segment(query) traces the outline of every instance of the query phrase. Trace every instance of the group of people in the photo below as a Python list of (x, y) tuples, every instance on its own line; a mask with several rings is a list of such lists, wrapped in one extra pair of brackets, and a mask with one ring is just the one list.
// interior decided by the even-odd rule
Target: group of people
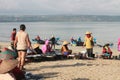
[(54, 35), (52, 35), (52, 37), (50, 39), (42, 40), (38, 34), (35, 38), (36, 39), (32, 39), (32, 40), (37, 42), (39, 44), (45, 44), (45, 41), (48, 40), (49, 40), (50, 44), (51, 42), (51, 46), (54, 50), (55, 48), (55, 44), (57, 44), (57, 41)]
[[(91, 36), (92, 33), (87, 31), (85, 34), (85, 38), (82, 45), (83, 46), (87, 47), (86, 48), (86, 52), (87, 50), (88, 57), (94, 57), (93, 50), (94, 45), (94, 41), (95, 37), (94, 39), (92, 35)], [(56, 41), (55, 43), (55, 38), (52, 34), (52, 37), (48, 40), (45, 41), (44, 44), (41, 49), (42, 53), (45, 53), (43, 54), (48, 53), (49, 53), (54, 50), (55, 50), (55, 45)], [(69, 50), (68, 46), (66, 46), (70, 43), (66, 41), (64, 41), (62, 45), (61, 52), (61, 53), (65, 55), (73, 53), (72, 52), (72, 50)], [(103, 51), (101, 52), (105, 53), (109, 53), (111, 58), (112, 55), (112, 52), (110, 49), (109, 46), (110, 45), (106, 45), (104, 46), (103, 47)], [(15, 40), (15, 38), (10, 37), (12, 38), (12, 44), (14, 40), (16, 41), (14, 43), (15, 45), (13, 46), (16, 46), (17, 40), (18, 39)], [(28, 37), (27, 44), (29, 42), (28, 46), (30, 47), (30, 43), (29, 36)], [(78, 42), (81, 42), (82, 41), (80, 36), (78, 39)], [(76, 41), (72, 38), (71, 37), (71, 42), (73, 43)], [(38, 36), (34, 39), (39, 40), (40, 40), (40, 37)], [(16, 31), (16, 29), (13, 29), (13, 33), (17, 32)], [(20, 50), (19, 49), (19, 45), (18, 48), (18, 53), (19, 51), (18, 55), (19, 54), (21, 50)], [(24, 57), (26, 55), (20, 55)], [(22, 61), (22, 66), (24, 64)], [(23, 52), (25, 50), (23, 49), (22, 49)], [(19, 60), (24, 61), (22, 59)], [(15, 36), (15, 34), (12, 35)], [(110, 51), (111, 51), (110, 53), (109, 51)]]
[[(95, 38), (93, 38), (93, 36), (91, 36), (92, 33), (91, 32), (87, 32), (85, 33), (86, 36), (85, 37), (84, 43), (83, 46), (85, 46), (86, 47), (86, 51), (87, 51), (88, 57), (93, 57), (94, 58), (95, 55), (93, 54), (93, 48), (96, 41), (96, 40)], [(108, 43), (102, 46), (102, 55), (101, 55), (103, 58), (109, 58), (110, 60), (111, 57), (113, 52), (112, 51), (109, 46), (111, 45)], [(95, 39), (95, 40), (94, 39)]]
[[(10, 78), (12, 78), (9, 80), (16, 80), (14, 75), (13, 77), (10, 73), (9, 76), (7, 74), (3, 75), (3, 73), (8, 73), (12, 70), (17, 66), (18, 71), (19, 70), (23, 70), (24, 69), (25, 59), (28, 47), (29, 49), (33, 46), (31, 46), (31, 41), (30, 41), (28, 33), (24, 30), (26, 30), (26, 26), (23, 24), (20, 25), (20, 30), (18, 31), (16, 31), (16, 28), (13, 28), (13, 30), (11, 34), (11, 44), (12, 48), (16, 50), (17, 52), (17, 58), (13, 60), (0, 60), (0, 79), (2, 80), (6, 80), (2, 78), (4, 77), (1, 78), (1, 74), (3, 76), (8, 76)], [(92, 57), (94, 58), (93, 50), (94, 44), (94, 39), (92, 35), (91, 35), (92, 33), (87, 31), (85, 34), (85, 37), (83, 45), (86, 49), (88, 56), (88, 57)], [(55, 38), (53, 35), (52, 38), (48, 40), (45, 40), (45, 42), (41, 49), (42, 53), (44, 54), (52, 52), (54, 49), (55, 51)], [(63, 41), (63, 43), (61, 49), (61, 54), (65, 56), (68, 56), (66, 55), (72, 54), (72, 50), (68, 48), (68, 45), (71, 44), (67, 41)], [(112, 55), (112, 52), (110, 48), (109, 49), (109, 44), (107, 44), (103, 46), (103, 54), (108, 55), (109, 55), (110, 59)], [(9, 68), (11, 69), (6, 70), (5, 71), (3, 66), (7, 66)], [(37, 38), (38, 39), (40, 39), (39, 35)], [(120, 41), (119, 39), (119, 44), (117, 45), (120, 45)], [(81, 41), (81, 39), (78, 40)], [(9, 66), (8, 64), (9, 62)], [(119, 49), (120, 51), (120, 48)]]
[[(83, 41), (82, 47), (83, 45), (86, 49), (86, 52), (88, 56), (88, 57), (93, 58), (96, 56), (93, 54), (93, 48), (96, 43), (96, 38), (95, 38), (91, 35), (92, 33), (87, 31), (85, 34), (84, 43)], [(103, 47), (102, 50), (102, 56), (106, 58), (111, 58), (112, 54), (112, 51), (109, 46), (111, 45), (109, 43), (102, 46)], [(72, 40), (71, 38), (72, 43), (76, 41), (72, 38)], [(120, 41), (119, 39), (119, 43), (120, 45)], [(81, 39), (80, 40), (81, 42)], [(120, 49), (120, 48), (119, 47), (119, 49)]]
[[(86, 37), (85, 35), (85, 40), (83, 44), (84, 47), (85, 45), (86, 49), (87, 53), (88, 53), (88, 57), (94, 57), (93, 54), (93, 48), (94, 44), (93, 40), (93, 36), (90, 35), (93, 33), (89, 32), (87, 32), (85, 33)], [(52, 51), (52, 45), (50, 44), (55, 44), (53, 42), (51, 43), (49, 42), (53, 39), (51, 38), (50, 40), (46, 40), (44, 45), (43, 45), (41, 49), (43, 50), (41, 51), (45, 54), (46, 53), (48, 53)], [(71, 44), (67, 41), (63, 41), (63, 43), (61, 49), (61, 53), (66, 56), (72, 53), (72, 50), (68, 48), (68, 44)], [(54, 46), (54, 48), (55, 48), (55, 47)]]
[(80, 43), (82, 42), (81, 37), (78, 37), (78, 39), (74, 39), (73, 37), (69, 40), (71, 40), (71, 44), (75, 46), (80, 46), (81, 44)]
[[(47, 39), (45, 40), (43, 45), (41, 49), (38, 50), (41, 50), (43, 54), (46, 54), (54, 51), (55, 49), (55, 45), (56, 43), (55, 38), (52, 34), (52, 37), (49, 39)], [(38, 43), (33, 44), (36, 45), (41, 44), (37, 42)], [(36, 47), (39, 48), (39, 47), (40, 46)], [(36, 52), (38, 52), (37, 50)], [(38, 36), (37, 35), (37, 37), (38, 37)]]
[[(27, 49), (31, 47), (31, 43), (29, 37), (29, 36), (25, 31), (26, 28), (25, 25), (22, 24), (20, 27), (20, 32), (19, 30), (16, 34), (16, 30), (14, 27), (11, 37), (11, 39), (12, 43), (11, 41), (12, 46), (14, 46), (13, 48), (17, 49), (18, 53), (18, 55), (19, 59), (17, 60), (21, 61), (19, 68), (20, 66), (21, 70), (24, 64), (25, 54), (27, 50)], [(88, 57), (94, 57), (93, 50), (94, 45), (95, 41), (94, 39), (96, 39), (91, 35), (92, 33), (87, 31), (85, 34), (85, 36), (82, 46), (85, 46), (86, 48), (86, 52), (87, 50)], [(55, 50), (55, 46), (56, 42), (54, 35), (52, 35), (52, 36), (48, 41), (48, 39), (44, 41), (44, 44), (41, 49), (42, 51), (42, 53), (47, 53), (52, 51)], [(72, 50), (69, 50), (67, 46), (69, 43), (70, 42), (64, 41), (61, 49), (61, 53), (66, 54), (64, 55), (69, 54), (73, 53), (72, 52)], [(103, 47), (103, 51), (101, 52), (105, 53), (109, 53), (111, 58), (112, 55), (112, 52), (110, 49), (109, 46), (110, 45), (106, 45), (104, 46)], [(37, 41), (41, 40), (39, 36), (39, 35), (35, 38)], [(81, 37), (79, 37), (77, 41), (78, 42), (82, 42)], [(73, 43), (76, 41), (72, 38), (71, 37), (71, 42)], [(111, 51), (110, 53), (109, 51), (110, 51)]]
[(20, 30), (18, 31), (16, 31), (16, 28), (14, 28), (11, 34), (11, 45), (13, 49), (16, 49), (16, 51), (13, 51), (7, 48), (3, 48), (0, 55), (1, 55), (0, 58), (0, 80), (24, 80), (25, 78), (24, 72), (23, 69), (24, 71), (25, 58), (27, 50), (27, 49), (31, 47), (31, 44), (28, 33), (24, 31), (26, 30), (26, 26), (23, 24), (20, 25)]

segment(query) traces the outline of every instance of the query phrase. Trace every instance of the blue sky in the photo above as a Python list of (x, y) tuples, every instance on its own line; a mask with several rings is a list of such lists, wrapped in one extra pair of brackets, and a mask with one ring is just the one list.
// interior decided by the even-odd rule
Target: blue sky
[(84, 15), (84, 14), (91, 15), (120, 15), (120, 0), (0, 0), (0, 14), (30, 14), (28, 15), (33, 14), (45, 15), (54, 14), (74, 14), (72, 15), (76, 14), (79, 15), (77, 14)]

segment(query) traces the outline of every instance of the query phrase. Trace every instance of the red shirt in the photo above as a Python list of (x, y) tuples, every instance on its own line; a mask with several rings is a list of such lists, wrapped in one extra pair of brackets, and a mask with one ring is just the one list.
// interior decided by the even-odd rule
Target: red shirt
[(12, 32), (11, 35), (11, 41), (14, 41), (15, 40), (16, 32)]

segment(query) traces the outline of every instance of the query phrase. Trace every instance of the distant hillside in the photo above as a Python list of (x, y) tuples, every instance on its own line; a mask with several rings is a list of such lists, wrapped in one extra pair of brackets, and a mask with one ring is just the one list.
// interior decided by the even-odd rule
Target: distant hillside
[(120, 20), (120, 16), (110, 16), (96, 15), (28, 15), (16, 16), (4, 15), (0, 15), (0, 22), (119, 22)]

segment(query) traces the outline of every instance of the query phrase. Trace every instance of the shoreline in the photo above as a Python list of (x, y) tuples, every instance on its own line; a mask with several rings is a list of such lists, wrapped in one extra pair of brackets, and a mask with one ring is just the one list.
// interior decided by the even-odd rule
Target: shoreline
[[(73, 46), (70, 44), (68, 45), (69, 49), (72, 49), (73, 51), (73, 53), (78, 53), (78, 52), (86, 50), (85, 47), (81, 46)], [(4, 41), (6, 42), (0, 42), (0, 48), (9, 47), (11, 45), (9, 41), (8, 42)], [(93, 52), (96, 53), (101, 53), (102, 49), (103, 48), (95, 45), (93, 48)], [(113, 46), (111, 47), (110, 47), (113, 52), (113, 54), (117, 55), (118, 53), (119, 55), (119, 51), (117, 51), (117, 48)], [(61, 46), (63, 45), (56, 45), (56, 49), (61, 49)], [(40, 44), (40, 49), (42, 46), (42, 44)], [(33, 42), (32, 45), (34, 44)]]
[[(72, 46), (70, 45), (68, 46), (70, 50), (71, 49), (73, 52), (71, 53), (78, 53), (82, 51), (85, 51), (87, 49), (85, 47), (81, 46)], [(93, 53), (96, 54), (97, 53), (98, 54), (102, 53), (102, 47), (96, 46), (96, 44), (93, 48)], [(4, 48), (5, 47), (9, 47), (11, 45), (10, 42), (0, 42), (0, 49)], [(117, 48), (113, 46), (114, 47), (110, 47), (113, 53), (113, 55), (119, 55), (120, 52), (116, 50), (118, 49)], [(63, 45), (56, 45), (56, 49), (61, 49), (61, 46)], [(40, 49), (42, 46), (42, 44), (40, 44)], [(34, 44), (33, 42), (32, 45)]]

